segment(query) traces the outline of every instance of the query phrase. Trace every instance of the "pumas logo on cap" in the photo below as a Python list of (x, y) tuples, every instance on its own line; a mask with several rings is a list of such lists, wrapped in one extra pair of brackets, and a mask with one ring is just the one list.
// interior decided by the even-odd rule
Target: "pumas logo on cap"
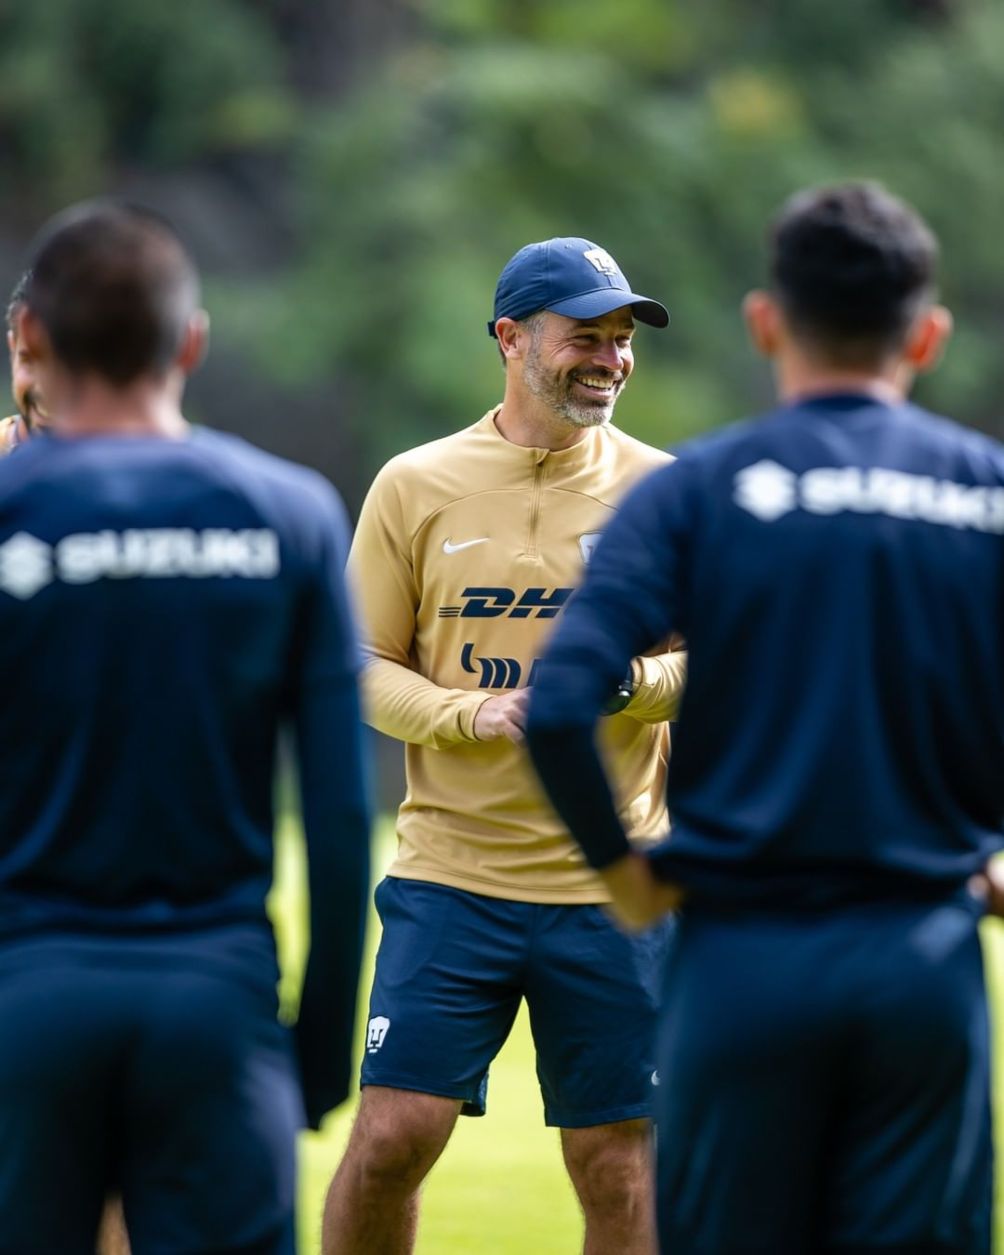
[(616, 275), (620, 272), (617, 264), (607, 251), (598, 247), (583, 251), (584, 258), (600, 273), (608, 275)]

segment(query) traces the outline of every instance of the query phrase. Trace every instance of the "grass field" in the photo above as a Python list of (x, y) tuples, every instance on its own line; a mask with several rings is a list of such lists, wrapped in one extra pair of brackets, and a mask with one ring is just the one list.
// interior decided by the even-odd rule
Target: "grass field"
[[(562, 1169), (557, 1132), (544, 1127), (525, 1012), (521, 1014), (510, 1039), (492, 1069), (486, 1118), (460, 1120), (456, 1134), (430, 1177), (425, 1189), (417, 1255), (572, 1255), (580, 1249), (582, 1228), (577, 1203)], [(318, 1255), (321, 1206), (327, 1184), (347, 1139), (354, 1103), (331, 1116), (320, 1133), (302, 1135), (300, 1153), (299, 1255)], [(298, 983), (304, 947), (302, 850), (291, 825), (281, 834), (273, 908), (284, 972), (284, 996), (293, 993)], [(994, 1008), (1004, 1007), (1004, 927), (990, 922), (984, 932), (989, 982)], [(390, 859), (393, 846), (392, 830), (385, 824), (376, 844), (377, 871)], [(997, 1128), (1004, 1128), (1004, 1084), (995, 1085)], [(1004, 1081), (1004, 1043), (998, 1035), (997, 1081)], [(995, 1248), (1004, 1252), (1004, 1225), (998, 1217)], [(362, 980), (368, 993), (371, 955)], [(359, 1026), (361, 1040), (365, 1009), (365, 991)], [(370, 932), (371, 947), (376, 946), (376, 922)], [(998, 1162), (998, 1196), (1003, 1198), (1002, 1187)]]

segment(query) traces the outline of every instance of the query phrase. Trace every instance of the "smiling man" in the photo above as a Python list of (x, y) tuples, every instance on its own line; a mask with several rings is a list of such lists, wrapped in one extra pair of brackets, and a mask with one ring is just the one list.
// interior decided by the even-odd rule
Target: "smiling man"
[[(376, 894), (384, 929), (372, 993), (360, 1112), (348, 1149), (330, 1190), (323, 1229), (326, 1253), (409, 1252), (413, 1247), (419, 1185), (444, 1148), (460, 1114), (484, 1114), (488, 1067), (504, 1042), (523, 997), (528, 1000), (547, 1124), (560, 1127), (564, 1159), (586, 1216), (586, 1251), (646, 1255), (654, 1249), (649, 1168), (654, 972), (665, 944), (665, 926), (637, 940), (619, 933), (600, 909), (607, 896), (544, 798), (522, 746), (524, 715), (537, 659), (602, 529), (630, 484), (670, 459), (611, 426), (615, 402), (632, 371), (634, 320), (664, 328), (669, 320), (663, 305), (634, 293), (610, 255), (587, 240), (572, 238), (529, 244), (510, 260), (499, 279), (489, 332), (497, 341), (507, 373), (503, 401), (468, 429), (400, 455), (382, 469), (364, 505), (349, 564), (370, 645), (364, 681), (370, 723), (406, 744), (408, 792), (398, 816), (399, 855)], [(641, 841), (665, 833), (663, 795), (668, 720), (674, 716), (684, 681), (685, 654), (663, 653), (633, 660), (605, 722), (603, 741), (618, 784), (621, 819)]]
[(21, 337), (19, 330), (19, 316), (24, 307), (24, 296), (29, 277), (25, 273), (14, 287), (8, 304), (6, 317), (8, 346), (11, 371), (11, 391), (18, 412), (0, 421), (0, 456), (9, 452), (27, 439), (36, 431), (45, 427), (48, 421), (40, 401), (35, 375), (36, 364), (32, 353)]

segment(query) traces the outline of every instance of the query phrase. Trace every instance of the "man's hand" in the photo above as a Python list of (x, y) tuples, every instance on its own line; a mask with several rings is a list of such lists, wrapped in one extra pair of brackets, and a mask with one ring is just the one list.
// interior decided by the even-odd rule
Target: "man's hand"
[(649, 861), (640, 854), (633, 852), (606, 867), (599, 875), (611, 895), (610, 909), (617, 922), (631, 931), (641, 931), (681, 904), (684, 894), (678, 886), (660, 880), (654, 875)]
[(0, 423), (0, 456), (4, 456), (26, 441), (29, 434), (22, 415), (18, 414), (4, 419)]
[(973, 893), (985, 898), (987, 915), (1004, 918), (1004, 858), (996, 857), (989, 861), (981, 875), (971, 878), (970, 888)]
[(473, 727), (475, 738), (481, 741), (489, 741), (505, 738), (517, 744), (523, 743), (527, 709), (530, 693), (529, 687), (512, 691), (486, 700), (477, 711)]

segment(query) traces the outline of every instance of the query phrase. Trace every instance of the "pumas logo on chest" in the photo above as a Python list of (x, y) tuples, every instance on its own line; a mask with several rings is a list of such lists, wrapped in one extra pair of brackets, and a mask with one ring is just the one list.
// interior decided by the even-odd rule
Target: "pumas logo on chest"
[(448, 555), (456, 553), (487, 542), (491, 538), (487, 537), (482, 537), (455, 543), (453, 543), (451, 538), (447, 538), (443, 543), (442, 548), (443, 553)]
[(594, 551), (601, 537), (602, 532), (589, 532), (580, 535), (578, 538), (580, 551), (583, 562), (587, 564), (591, 559)]

